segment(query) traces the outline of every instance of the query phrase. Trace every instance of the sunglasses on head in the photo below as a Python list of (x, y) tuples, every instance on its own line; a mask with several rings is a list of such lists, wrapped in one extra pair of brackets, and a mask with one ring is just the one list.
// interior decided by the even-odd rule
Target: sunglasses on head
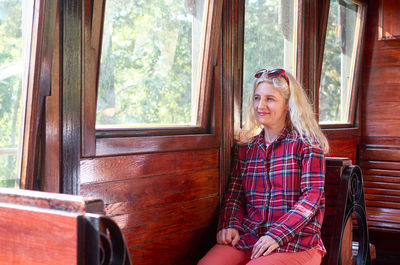
[(284, 77), (284, 78), (287, 82), (289, 85), (289, 80), (284, 69), (278, 68), (276, 69), (269, 70), (265, 69), (258, 70), (254, 76), (256, 78), (260, 78), (265, 72), (267, 76), (268, 77), (272, 79), (273, 78), (278, 78), (282, 76)]

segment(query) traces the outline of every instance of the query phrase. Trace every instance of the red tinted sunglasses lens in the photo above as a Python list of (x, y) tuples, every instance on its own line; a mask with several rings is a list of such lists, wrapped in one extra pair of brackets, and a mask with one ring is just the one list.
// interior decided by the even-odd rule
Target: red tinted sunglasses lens
[(254, 76), (255, 78), (259, 78), (263, 75), (262, 74), (266, 72), (266, 69), (260, 69), (262, 70), (258, 70)]
[(288, 77), (287, 77), (284, 69), (281, 69), (277, 68), (279, 69), (274, 69), (268, 72), (268, 76), (272, 78), (278, 78), (283, 75), (283, 76), (288, 83), (289, 83)]
[(281, 76), (284, 72), (284, 70), (282, 69), (274, 69), (268, 72), (268, 76), (273, 77), (271, 78), (276, 78)]

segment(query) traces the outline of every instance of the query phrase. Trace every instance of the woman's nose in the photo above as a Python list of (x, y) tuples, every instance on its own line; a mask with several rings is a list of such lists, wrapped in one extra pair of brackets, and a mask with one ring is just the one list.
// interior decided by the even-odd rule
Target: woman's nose
[(267, 104), (267, 101), (263, 99), (261, 99), (258, 104), (258, 108), (266, 108)]

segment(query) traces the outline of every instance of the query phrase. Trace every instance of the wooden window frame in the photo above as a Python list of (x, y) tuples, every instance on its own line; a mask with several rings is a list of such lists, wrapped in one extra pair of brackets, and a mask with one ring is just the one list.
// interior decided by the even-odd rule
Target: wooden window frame
[(129, 129), (100, 129), (96, 130), (95, 125), (96, 120), (97, 96), (100, 68), (102, 28), (95, 25), (104, 25), (105, 0), (101, 1), (84, 1), (83, 23), (82, 66), (83, 70), (82, 77), (82, 104), (81, 117), (82, 121), (81, 136), (81, 157), (90, 157), (149, 152), (158, 152), (193, 149), (195, 145), (207, 148), (219, 146), (220, 124), (220, 80), (215, 71), (217, 64), (221, 27), (222, 0), (211, 0), (209, 4), (209, 10), (206, 20), (207, 25), (206, 30), (200, 86), (198, 126), (189, 126)]
[[(327, 24), (328, 20), (330, 0), (315, 1), (313, 0), (298, 0), (298, 11), (297, 52), (296, 77), (302, 85), (313, 104), (314, 110), (319, 120), (319, 88), (321, 75)], [(236, 78), (242, 73), (243, 61), (242, 63), (243, 53), (243, 47), (244, 13), (244, 1), (232, 1), (231, 13), (238, 12), (231, 18), (226, 18), (224, 21), (223, 46), (223, 52), (226, 51), (223, 60), (224, 64), (223, 79), (228, 81), (224, 83), (224, 89), (225, 93), (231, 94), (233, 107), (232, 117), (234, 125), (233, 131), (237, 131), (240, 127), (241, 121), (241, 103), (242, 77)], [(352, 118), (350, 123), (346, 124), (321, 125), (322, 130), (327, 134), (329, 138), (340, 138), (344, 135), (351, 137), (356, 137), (359, 133), (357, 110), (359, 98), (358, 98), (360, 79), (359, 74), (361, 69), (360, 62), (362, 54), (363, 40), (365, 28), (367, 0), (349, 0), (360, 6), (361, 17), (360, 34), (361, 37), (357, 44), (357, 53), (355, 65), (355, 73), (353, 82), (351, 111), (350, 116)], [(233, 139), (227, 143), (226, 150), (233, 145)], [(232, 39), (224, 44), (227, 38)], [(238, 59), (228, 59), (232, 57)]]
[(39, 151), (41, 143), (41, 133), (44, 122), (43, 123), (45, 97), (50, 95), (51, 83), (51, 72), (53, 60), (53, 52), (56, 16), (59, 4), (59, 0), (35, 0), (33, 11), (32, 37), (30, 46), (31, 50), (29, 61), (29, 69), (27, 87), (27, 95), (24, 126), (22, 155), (21, 164), (21, 176), (20, 188), (25, 189), (37, 189), (37, 179), (40, 160), (39, 156), (41, 155)]
[[(354, 67), (353, 78), (351, 86), (351, 96), (349, 110), (349, 120), (347, 123), (325, 124), (320, 124), (321, 128), (329, 133), (329, 131), (337, 129), (339, 130), (355, 128), (358, 128), (357, 107), (359, 104), (359, 100), (358, 96), (359, 92), (361, 67), (360, 62), (361, 62), (364, 34), (365, 30), (366, 18), (367, 1), (363, 0), (347, 0), (359, 6), (358, 16), (360, 17), (359, 37), (356, 46), (356, 55), (354, 63)], [(319, 86), (321, 78), (325, 42), (325, 38), (329, 11), (330, 1), (326, 1), (322, 3), (323, 9), (321, 20), (324, 28), (320, 30), (320, 39), (323, 40), (319, 45), (317, 72), (318, 81), (315, 83), (319, 85), (314, 88), (315, 93), (314, 104), (314, 109), (319, 118)]]

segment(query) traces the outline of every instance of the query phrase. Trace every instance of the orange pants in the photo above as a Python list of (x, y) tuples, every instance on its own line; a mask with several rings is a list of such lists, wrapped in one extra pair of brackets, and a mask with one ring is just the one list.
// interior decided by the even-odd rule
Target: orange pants
[(217, 244), (212, 248), (211, 248), (205, 256), (199, 261), (198, 265), (321, 265), (322, 255), (320, 251), (314, 248), (306, 251), (291, 253), (282, 253), (274, 252), (266, 256), (262, 256), (258, 258), (251, 260), (250, 258), (251, 254), (251, 250), (239, 250), (234, 247), (230, 245), (225, 245)]

